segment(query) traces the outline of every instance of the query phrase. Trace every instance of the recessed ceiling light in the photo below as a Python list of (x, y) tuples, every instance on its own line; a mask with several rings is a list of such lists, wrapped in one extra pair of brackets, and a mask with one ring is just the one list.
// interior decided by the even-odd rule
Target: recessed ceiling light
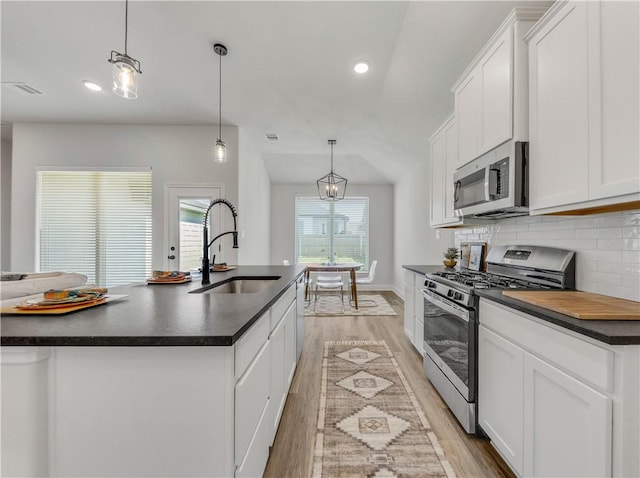
[(369, 64), (365, 61), (358, 61), (354, 66), (354, 71), (357, 73), (361, 74), (366, 73), (369, 69)]
[(95, 83), (91, 82), (87, 80), (84, 80), (83, 83), (85, 87), (93, 91), (101, 91), (102, 89), (103, 88), (99, 85)]

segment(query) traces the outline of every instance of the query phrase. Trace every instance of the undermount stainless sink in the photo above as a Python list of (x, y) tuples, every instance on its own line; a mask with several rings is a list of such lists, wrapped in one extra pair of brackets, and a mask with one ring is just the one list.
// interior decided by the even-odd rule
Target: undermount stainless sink
[(221, 294), (247, 294), (259, 292), (267, 288), (275, 282), (280, 279), (280, 276), (268, 276), (250, 277), (245, 276), (243, 277), (235, 277), (228, 280), (216, 283), (202, 287), (191, 292), (192, 293)]

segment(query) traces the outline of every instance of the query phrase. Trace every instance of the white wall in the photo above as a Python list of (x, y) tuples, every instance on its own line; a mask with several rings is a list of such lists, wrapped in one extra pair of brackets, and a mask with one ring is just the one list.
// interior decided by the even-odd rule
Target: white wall
[[(389, 290), (393, 284), (393, 271), (394, 267), (393, 258), (393, 185), (369, 185), (347, 184), (347, 195), (354, 196), (369, 196), (370, 220), (369, 244), (371, 260), (378, 259), (378, 264), (373, 288)], [(282, 260), (287, 259), (293, 262), (295, 251), (295, 199), (296, 195), (317, 197), (317, 188), (315, 183), (294, 185), (288, 184), (271, 184), (271, 260), (273, 264), (282, 264)]]
[(11, 202), (11, 175), (12, 163), (11, 142), (4, 139), (1, 142), (0, 161), (1, 159), (0, 178), (0, 264), (1, 270), (10, 270), (10, 254), (11, 250), (10, 246)]
[(430, 184), (428, 160), (424, 160), (417, 163), (414, 167), (402, 180), (395, 184), (394, 191), (394, 261), (396, 265), (394, 269), (394, 280), (395, 290), (398, 295), (403, 296), (404, 283), (402, 265), (437, 265), (442, 264), (444, 251), (449, 247), (453, 247), (453, 232), (447, 229), (437, 230), (431, 229), (429, 225), (430, 215)]
[(576, 289), (596, 293), (632, 300), (640, 301), (640, 211), (583, 216), (529, 216), (502, 220), (492, 225), (461, 229), (455, 232), (455, 241), (458, 246), (460, 242), (473, 241), (486, 241), (490, 246), (501, 245), (529, 244), (561, 248), (576, 251)]
[[(38, 167), (151, 167), (153, 178), (153, 247), (152, 268), (163, 268), (165, 255), (164, 244), (167, 225), (164, 219), (164, 189), (166, 183), (225, 184), (224, 196), (234, 204), (238, 204), (238, 130), (234, 127), (223, 127), (223, 136), (228, 148), (228, 163), (221, 165), (212, 161), (212, 146), (217, 134), (217, 126), (126, 125), (35, 124), (14, 124), (13, 131), (11, 226), (11, 271), (35, 271), (35, 239), (36, 173)], [(236, 250), (231, 249), (229, 241), (227, 261), (233, 263), (237, 261)], [(232, 217), (224, 215), (225, 228), (232, 229)], [(245, 223), (249, 235), (250, 224)]]
[(238, 263), (246, 265), (263, 265), (270, 264), (271, 196), (271, 186), (264, 162), (255, 148), (250, 142), (246, 133), (239, 130), (239, 190), (238, 213), (238, 227), (240, 231), (238, 257)]

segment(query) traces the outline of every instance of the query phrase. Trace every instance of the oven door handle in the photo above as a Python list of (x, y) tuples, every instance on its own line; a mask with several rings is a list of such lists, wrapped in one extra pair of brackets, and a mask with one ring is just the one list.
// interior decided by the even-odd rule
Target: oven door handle
[(422, 290), (425, 299), (437, 306), (467, 322), (469, 322), (469, 311), (458, 306), (426, 289)]

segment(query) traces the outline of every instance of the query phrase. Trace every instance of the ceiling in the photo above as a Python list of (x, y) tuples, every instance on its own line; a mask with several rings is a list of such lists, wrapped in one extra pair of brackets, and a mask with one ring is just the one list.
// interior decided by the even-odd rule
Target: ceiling
[[(222, 124), (239, 126), (263, 157), (272, 183), (311, 182), (328, 172), (330, 149), (326, 140), (335, 138), (334, 170), (354, 183), (387, 183), (397, 181), (428, 152), (428, 138), (453, 110), (453, 98), (450, 87), (514, 6), (548, 6), (551, 2), (475, 1), (387, 1), (256, 1), (129, 1), (128, 53), (142, 65), (138, 100), (121, 99), (110, 91), (111, 65), (107, 61), (111, 50), (124, 51), (124, 1), (1, 1), (1, 108), (3, 137), (10, 136), (10, 124), (23, 122), (218, 125), (218, 57), (211, 48), (216, 41), (225, 44), (230, 52), (222, 60)], [(366, 75), (354, 74), (352, 65), (362, 58), (372, 66)], [(45, 94), (27, 96), (11, 83), (26, 83)], [(103, 85), (103, 92), (90, 92), (80, 81), (90, 80)], [(264, 133), (278, 134), (278, 142), (267, 142)]]

